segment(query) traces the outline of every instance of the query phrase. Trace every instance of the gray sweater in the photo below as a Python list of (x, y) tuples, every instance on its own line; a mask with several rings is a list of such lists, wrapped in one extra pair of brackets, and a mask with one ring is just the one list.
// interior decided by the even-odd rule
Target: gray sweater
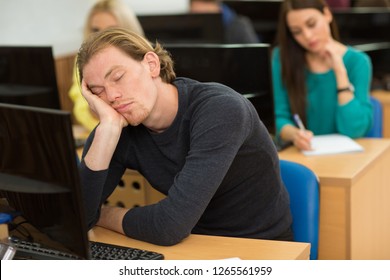
[[(191, 233), (254, 238), (274, 239), (285, 233), (291, 227), (291, 219), (288, 194), (281, 181), (277, 152), (267, 131), (251, 103), (241, 95), (227, 87), (216, 83), (202, 83), (185, 78), (177, 78), (174, 84), (178, 88), (179, 106), (177, 115), (171, 126), (160, 134), (151, 133), (142, 125), (124, 128), (108, 170), (95, 172), (88, 169), (83, 160), (80, 165), (80, 171), (88, 225), (92, 228), (98, 219), (101, 205), (116, 187), (126, 168), (138, 170), (150, 183), (157, 190), (168, 196), (156, 204), (130, 209), (123, 219), (123, 228), (126, 234), (133, 238), (161, 245), (172, 245), (179, 242)], [(84, 149), (85, 155), (94, 136), (92, 132)]]

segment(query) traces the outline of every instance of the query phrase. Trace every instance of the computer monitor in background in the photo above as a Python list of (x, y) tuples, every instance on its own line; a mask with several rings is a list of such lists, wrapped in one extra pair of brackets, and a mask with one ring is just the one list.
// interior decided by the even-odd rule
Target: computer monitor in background
[(351, 45), (382, 42), (390, 42), (390, 8), (361, 8), (339, 9), (334, 9), (333, 14), (338, 27), (341, 39), (342, 42)]
[(206, 82), (210, 81), (224, 84), (232, 88), (249, 99), (255, 107), (258, 113), (260, 118), (267, 128), (271, 135), (275, 135), (275, 119), (274, 114), (273, 91), (271, 81), (270, 58), (270, 44), (234, 44), (230, 45), (222, 44), (169, 44), (164, 46), (172, 55), (174, 62), (174, 68), (177, 76), (188, 77), (199, 81)]
[(373, 74), (372, 89), (381, 89), (385, 90), (390, 91), (390, 41), (388, 42), (375, 43), (356, 45), (355, 47), (360, 50), (368, 54), (371, 60), (373, 68)]
[(225, 4), (232, 9), (238, 14), (244, 15), (251, 19), (256, 32), (263, 43), (274, 44), (278, 21), (280, 8), (283, 1), (281, 0), (223, 0), (222, 3)]
[(47, 108), (60, 109), (60, 104), (52, 48), (45, 46), (0, 46), (0, 103), (9, 103), (30, 106), (42, 107)]
[(44, 248), (50, 248), (74, 254), (87, 260), (89, 248), (83, 206), (82, 208), (81, 190), (75, 154), (75, 149), (73, 140), (70, 113), (64, 111), (35, 107), (31, 107), (0, 103), (0, 193), (2, 212), (8, 203), (13, 210), (9, 213), (17, 217), (10, 228), (10, 234), (24, 240), (41, 244)]
[(195, 14), (187, 13), (182, 14), (160, 15), (140, 15), (138, 18), (144, 30), (146, 38), (153, 43), (157, 40), (160, 44), (171, 43), (222, 43), (224, 39), (222, 16), (220, 13)]

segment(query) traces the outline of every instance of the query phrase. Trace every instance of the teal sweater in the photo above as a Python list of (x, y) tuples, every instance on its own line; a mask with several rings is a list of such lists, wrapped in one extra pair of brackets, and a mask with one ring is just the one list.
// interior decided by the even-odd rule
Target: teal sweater
[[(323, 73), (313, 73), (306, 69), (307, 106), (306, 109), (307, 129), (312, 131), (316, 135), (339, 133), (354, 138), (363, 137), (368, 131), (372, 124), (372, 108), (369, 97), (372, 74), (372, 67), (370, 59), (366, 54), (348, 46), (348, 49), (344, 55), (343, 60), (346, 67), (349, 79), (355, 88), (355, 98), (343, 105), (339, 105), (337, 99), (337, 89), (336, 78), (333, 70)], [(288, 124), (295, 125), (292, 116), (287, 91), (282, 81), (281, 74), (280, 52), (278, 47), (274, 49), (272, 56), (272, 66), (274, 98), (276, 123), (276, 134), (279, 135), (282, 128)]]

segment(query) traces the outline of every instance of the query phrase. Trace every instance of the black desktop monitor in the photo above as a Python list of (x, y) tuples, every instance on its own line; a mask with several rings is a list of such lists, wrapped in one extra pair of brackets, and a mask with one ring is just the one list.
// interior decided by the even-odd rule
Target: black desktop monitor
[(9, 103), (28, 106), (32, 106), (56, 109), (60, 109), (60, 104), (56, 78), (55, 66), (51, 47), (41, 46), (0, 46), (0, 103)]
[(390, 40), (389, 42), (375, 43), (356, 45), (355, 47), (360, 50), (368, 54), (371, 60), (373, 68), (373, 76), (372, 89), (379, 89), (390, 90)]
[[(0, 193), (2, 212), (7, 211), (16, 218), (10, 228), (10, 235), (21, 239), (38, 243), (47, 248), (51, 248), (75, 254), (81, 258), (87, 259), (89, 248), (84, 213), (82, 206), (81, 191), (72, 132), (70, 113), (62, 111), (36, 107), (31, 107), (0, 103)], [(7, 203), (11, 207), (6, 207)]]
[(254, 105), (258, 113), (260, 118), (267, 128), (270, 134), (275, 135), (275, 122), (273, 100), (273, 91), (271, 82), (270, 57), (270, 44), (234, 44), (230, 45), (222, 44), (202, 44), (198, 45), (188, 44), (169, 44), (164, 47), (171, 53), (173, 58), (175, 71), (177, 76), (188, 77), (199, 81), (206, 82), (210, 81), (224, 84), (234, 89), (241, 94), (247, 97)]
[(341, 41), (347, 44), (352, 45), (381, 42), (390, 42), (390, 8), (360, 8), (338, 9), (334, 9), (333, 14), (339, 30)]
[(153, 44), (157, 40), (158, 42), (163, 44), (168, 43), (222, 43), (224, 39), (222, 16), (220, 13), (209, 13), (205, 14), (191, 13), (186, 13), (184, 14), (158, 15), (140, 15), (138, 18), (144, 30), (146, 38), (150, 40)]
[(281, 0), (223, 0), (222, 3), (225, 4), (232, 9), (238, 14), (244, 15), (251, 19), (253, 25), (259, 37), (263, 43), (274, 44), (276, 34), (280, 8), (283, 1)]

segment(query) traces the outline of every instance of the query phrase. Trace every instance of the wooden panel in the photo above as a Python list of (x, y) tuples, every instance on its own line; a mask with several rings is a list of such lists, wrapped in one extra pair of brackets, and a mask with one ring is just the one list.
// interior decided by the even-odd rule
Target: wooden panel
[(122, 178), (121, 182), (108, 199), (108, 204), (114, 206), (120, 206), (128, 208), (143, 206), (156, 203), (166, 196), (152, 188), (148, 181), (141, 175), (137, 171), (131, 170), (127, 170)]
[(318, 259), (328, 260), (343, 259), (348, 259), (348, 249), (349, 251), (348, 238), (349, 230), (347, 225), (349, 219), (348, 212), (348, 208), (346, 204), (348, 194), (345, 189), (340, 187), (322, 184), (320, 179), (320, 229), (319, 240)]
[(388, 176), (390, 163), (390, 150), (383, 154), (377, 161), (372, 164), (370, 172), (368, 172), (357, 182), (356, 182), (351, 190), (351, 201), (353, 201), (351, 208), (351, 259), (390, 259), (390, 205), (389, 200), (390, 196), (390, 192)]
[(146, 202), (145, 197), (145, 182), (144, 178), (140, 175), (131, 170), (127, 170), (123, 176), (119, 184), (114, 191), (107, 200), (108, 205), (129, 208), (144, 206)]
[[(56, 74), (58, 88), (61, 106), (62, 110), (72, 112), (73, 104), (68, 95), (69, 90), (72, 84), (72, 79), (73, 71), (75, 60), (75, 54), (71, 54), (69, 55), (55, 58), (55, 62)], [(73, 117), (72, 119), (75, 124), (75, 120)]]

